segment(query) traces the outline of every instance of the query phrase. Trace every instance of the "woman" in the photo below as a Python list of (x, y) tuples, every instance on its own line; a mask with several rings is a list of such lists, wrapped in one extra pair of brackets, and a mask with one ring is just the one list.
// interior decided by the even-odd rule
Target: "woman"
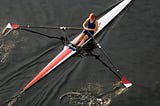
[(94, 33), (98, 30), (98, 20), (97, 22), (96, 17), (94, 13), (90, 13), (89, 18), (87, 18), (83, 24), (83, 28), (84, 28), (83, 32), (82, 32), (80, 37), (76, 42), (76, 46), (80, 47), (88, 38), (93, 37), (91, 36), (95, 34)]

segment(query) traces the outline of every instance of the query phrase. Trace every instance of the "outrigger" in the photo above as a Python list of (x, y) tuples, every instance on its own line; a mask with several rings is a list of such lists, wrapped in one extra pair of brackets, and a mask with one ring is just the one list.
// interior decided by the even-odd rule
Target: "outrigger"
[[(67, 45), (65, 45), (63, 49), (52, 61), (37, 74), (22, 90), (21, 93), (22, 93), (28, 89), (45, 76), (69, 58), (73, 55), (78, 51), (77, 48), (74, 47), (69, 44)], [(123, 10), (132, 0), (124, 0), (121, 2), (111, 10), (103, 16), (102, 17), (98, 19), (99, 27), (97, 32), (83, 44), (81, 46), (82, 49), (90, 40), (94, 39), (95, 36), (106, 26)], [(6, 35), (13, 30), (16, 30), (26, 28), (34, 28), (36, 27), (33, 26), (27, 25), (22, 25), (10, 23), (8, 23), (5, 29), (2, 31), (3, 35)], [(132, 86), (132, 84), (126, 77), (116, 74), (119, 78), (124, 86), (128, 88), (128, 87)], [(54, 27), (46, 26), (40, 26), (36, 28), (43, 28), (43, 27), (47, 28), (51, 28), (52, 29)], [(76, 41), (80, 36), (77, 37), (70, 42), (72, 43), (73, 45)], [(67, 27), (60, 27), (61, 29)], [(120, 72), (118, 71), (120, 70), (116, 69), (117, 72)], [(74, 28), (77, 29), (82, 29), (80, 28)], [(7, 31), (5, 30), (10, 29)], [(102, 47), (100, 46), (99, 46), (100, 48)], [(116, 73), (115, 71), (114, 73)]]

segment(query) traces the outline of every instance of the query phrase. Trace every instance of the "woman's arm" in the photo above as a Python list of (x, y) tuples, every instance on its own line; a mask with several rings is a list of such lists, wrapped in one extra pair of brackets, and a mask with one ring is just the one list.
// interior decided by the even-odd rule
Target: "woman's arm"
[(94, 32), (97, 32), (99, 26), (98, 25), (98, 21), (96, 19), (95, 24)]
[(84, 21), (83, 26), (83, 28), (87, 30), (88, 28), (87, 29), (87, 24), (89, 20), (89, 18), (88, 18)]

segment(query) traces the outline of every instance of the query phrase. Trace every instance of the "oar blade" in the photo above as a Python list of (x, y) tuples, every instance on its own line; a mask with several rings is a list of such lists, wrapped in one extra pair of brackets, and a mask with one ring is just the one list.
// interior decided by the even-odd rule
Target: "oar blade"
[(8, 23), (4, 29), (2, 30), (1, 34), (4, 36), (8, 35), (11, 31), (16, 30), (20, 28), (20, 25), (11, 23)]
[(20, 25), (19, 24), (11, 23), (10, 25), (13, 30), (16, 30), (20, 28)]
[(122, 84), (126, 87), (128, 88), (133, 85), (126, 77), (122, 77), (121, 80)]
[(10, 23), (9, 22), (3, 30), (2, 30), (1, 34), (4, 36), (8, 35), (13, 29), (12, 28)]

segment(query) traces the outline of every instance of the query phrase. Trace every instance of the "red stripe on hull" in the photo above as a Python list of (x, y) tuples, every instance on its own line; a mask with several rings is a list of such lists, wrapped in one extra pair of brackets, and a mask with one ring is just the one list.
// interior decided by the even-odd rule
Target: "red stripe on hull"
[(37, 76), (32, 79), (32, 81), (27, 84), (23, 89), (23, 91), (24, 91), (30, 87), (38, 81), (45, 75), (55, 66), (62, 60), (72, 52), (72, 50), (68, 48), (69, 49), (67, 49), (61, 54), (56, 58), (55, 59), (53, 62), (49, 63), (50, 64), (46, 66)]

